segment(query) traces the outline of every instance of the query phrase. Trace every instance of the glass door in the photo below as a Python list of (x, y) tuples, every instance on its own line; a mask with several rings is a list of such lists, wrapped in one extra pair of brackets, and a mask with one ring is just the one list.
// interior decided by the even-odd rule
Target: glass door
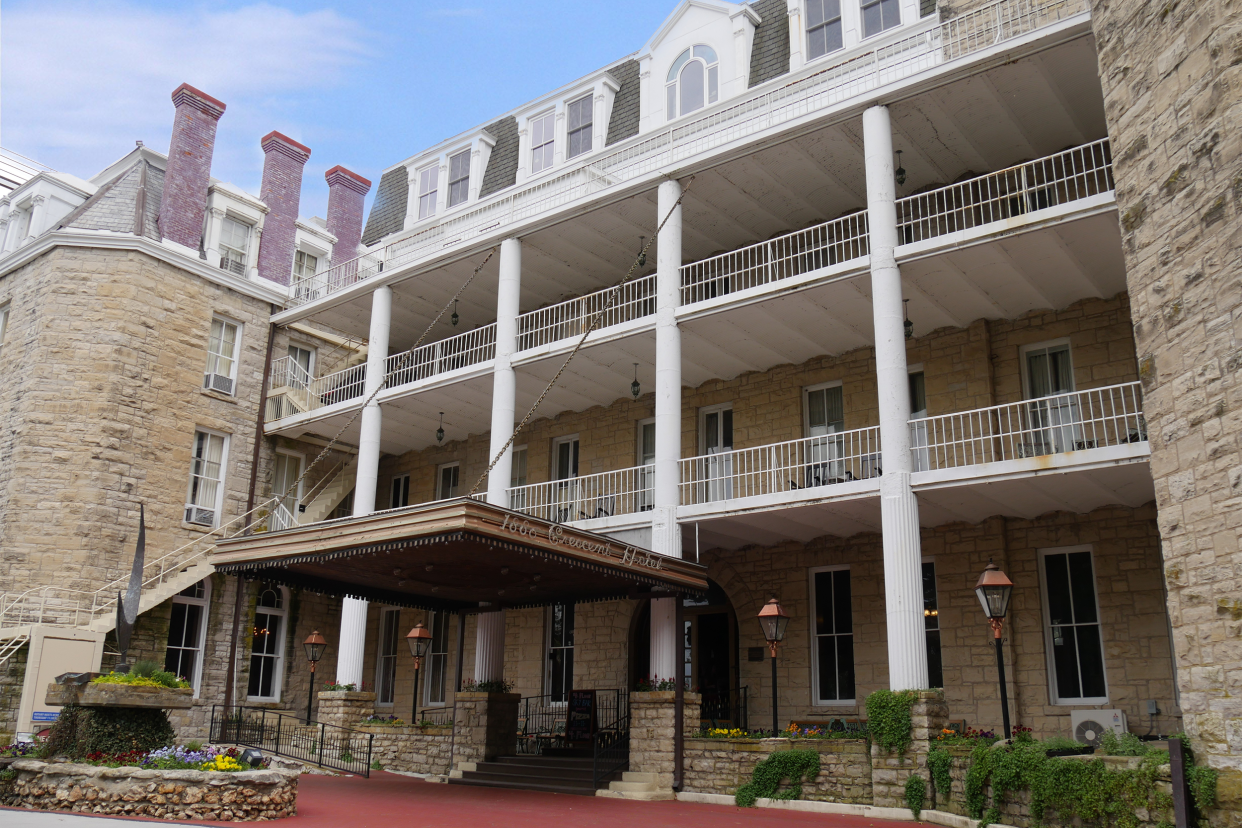
[(1036, 401), (1031, 404), (1030, 412), (1032, 437), (1030, 456), (1070, 451), (1082, 446), (1081, 420), (1077, 399), (1072, 393), (1074, 389), (1069, 344), (1032, 349), (1025, 353), (1028, 383), (1028, 398)]
[(639, 421), (638, 427), (637, 466), (637, 489), (636, 498), (638, 511), (649, 511), (653, 509), (654, 503), (654, 472), (651, 467), (655, 459), (655, 424), (654, 419)]
[(579, 441), (576, 435), (557, 439), (553, 446), (553, 463), (554, 479), (559, 482), (556, 488), (556, 513), (554, 518), (556, 522), (564, 522), (579, 519), (577, 482), (579, 459)]
[(733, 415), (731, 404), (702, 409), (700, 421), (701, 452), (704, 456), (703, 478), (705, 485), (705, 500), (714, 501), (732, 498), (732, 460), (731, 453), (733, 449)]
[[(914, 423), (912, 430), (913, 471), (924, 471), (930, 469), (930, 460), (928, 446), (928, 429), (927, 422), (923, 421)], [(912, 421), (927, 417), (927, 411), (925, 387), (925, 378), (923, 370), (909, 373), (909, 386), (911, 417)]]
[(809, 438), (806, 455), (807, 462), (801, 486), (806, 487), (825, 485), (854, 478), (843, 460), (844, 448), (841, 438), (835, 436), (844, 430), (843, 393), (840, 384), (829, 387), (810, 388), (806, 393), (807, 434)]
[(303, 458), (299, 455), (276, 452), (275, 459), (273, 481), (273, 496), (279, 500), (273, 509), (273, 530), (287, 529), (298, 523), (298, 516), (302, 491), (301, 475)]

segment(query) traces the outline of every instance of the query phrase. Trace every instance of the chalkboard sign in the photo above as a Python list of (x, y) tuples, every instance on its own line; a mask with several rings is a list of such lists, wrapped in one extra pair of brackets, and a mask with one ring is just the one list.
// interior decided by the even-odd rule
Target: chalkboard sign
[(591, 740), (596, 730), (596, 695), (595, 690), (571, 690), (569, 695), (566, 728), (566, 739), (570, 742)]

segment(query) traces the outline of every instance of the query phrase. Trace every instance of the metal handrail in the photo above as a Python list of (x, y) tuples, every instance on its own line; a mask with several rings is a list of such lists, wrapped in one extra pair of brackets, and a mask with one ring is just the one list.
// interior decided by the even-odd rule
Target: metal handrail
[(320, 722), (308, 721), (299, 717), (255, 707), (212, 705), (209, 738), (213, 743), (236, 744), (256, 748), (266, 752), (366, 777), (370, 776), (374, 734)]
[(559, 480), (508, 488), (509, 506), (512, 510), (557, 523), (563, 523), (637, 513), (652, 510), (654, 502), (654, 466), (649, 464), (630, 468)]
[(625, 282), (619, 289), (609, 288), (523, 314), (518, 317), (518, 351), (524, 350), (582, 335), (596, 314), (603, 313), (597, 324), (597, 328), (604, 328), (653, 315), (656, 309), (655, 278), (654, 274)]

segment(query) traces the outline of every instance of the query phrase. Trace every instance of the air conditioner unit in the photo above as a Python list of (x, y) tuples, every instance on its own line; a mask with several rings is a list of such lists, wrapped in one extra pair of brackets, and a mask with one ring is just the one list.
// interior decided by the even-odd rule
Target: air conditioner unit
[(1098, 747), (1105, 731), (1111, 731), (1120, 736), (1128, 730), (1125, 711), (1114, 710), (1071, 710), (1071, 725), (1073, 738), (1080, 743)]
[(213, 526), (215, 521), (214, 510), (190, 505), (187, 505), (185, 515), (185, 521), (191, 524), (207, 526)]
[(203, 388), (227, 394), (232, 394), (234, 382), (230, 377), (213, 373), (205, 373)]

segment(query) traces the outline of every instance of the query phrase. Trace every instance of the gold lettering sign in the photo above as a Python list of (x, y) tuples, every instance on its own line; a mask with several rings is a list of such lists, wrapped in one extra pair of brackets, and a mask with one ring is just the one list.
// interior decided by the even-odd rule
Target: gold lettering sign
[(637, 568), (663, 569), (661, 557), (652, 552), (635, 548), (627, 545), (620, 550), (607, 541), (596, 541), (565, 533), (564, 527), (555, 524), (548, 526), (545, 533), (537, 524), (513, 515), (506, 514), (501, 529), (524, 538), (534, 538), (545, 537), (553, 546), (562, 546), (616, 560), (626, 566)]

